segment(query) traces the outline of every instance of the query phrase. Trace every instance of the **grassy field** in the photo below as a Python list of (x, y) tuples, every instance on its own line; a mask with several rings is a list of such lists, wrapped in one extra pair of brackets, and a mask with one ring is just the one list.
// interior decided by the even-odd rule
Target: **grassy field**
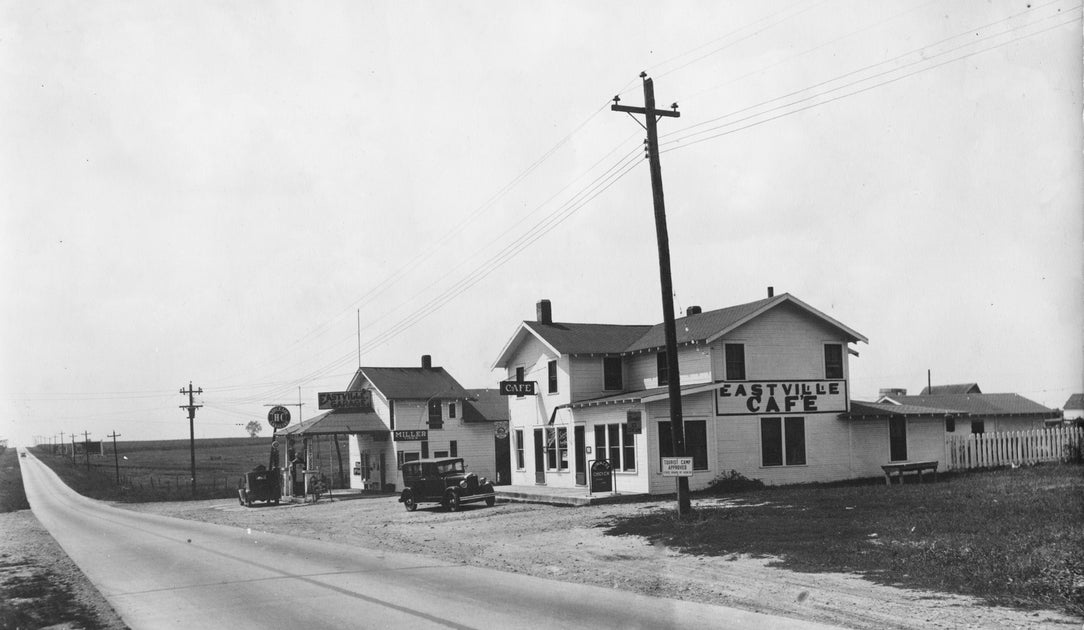
[[(34, 453), (62, 477), (72, 488), (85, 495), (103, 499), (134, 502), (192, 499), (190, 476), (191, 464), (189, 443), (186, 439), (165, 441), (117, 442), (117, 458), (114, 458), (112, 442), (105, 442), (105, 456), (90, 455), (88, 465), (86, 456), (77, 454), (73, 461), (70, 455), (53, 455), (43, 447), (34, 447)], [(235, 498), (238, 476), (260, 464), (269, 465), (270, 439), (266, 438), (195, 439), (196, 475), (196, 498)], [(117, 485), (117, 462), (119, 462), (120, 484)]]
[(718, 556), (737, 554), (776, 557), (779, 567), (806, 572), (854, 572), (881, 584), (978, 596), (989, 603), (1030, 609), (1049, 608), (1084, 617), (1084, 467), (1052, 464), (1029, 468), (1007, 469), (943, 476), (937, 484), (797, 486), (755, 489), (727, 495), (732, 499), (715, 508), (700, 508), (684, 520), (672, 515), (637, 516), (612, 523), (607, 532), (614, 535), (638, 535), (689, 553)]

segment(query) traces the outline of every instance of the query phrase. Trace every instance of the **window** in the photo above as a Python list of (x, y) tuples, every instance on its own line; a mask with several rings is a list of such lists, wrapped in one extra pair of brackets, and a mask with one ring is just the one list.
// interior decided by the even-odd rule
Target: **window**
[(449, 414), (449, 418), (456, 418), (456, 403), (452, 402), (448, 404)]
[(806, 455), (804, 429), (804, 417), (788, 417), (784, 419), (776, 418), (761, 418), (761, 432), (762, 466), (793, 466), (806, 464)]
[(946, 432), (955, 432), (955, 418), (946, 415), (945, 422), (945, 428)]
[(971, 423), (971, 434), (984, 434), (984, 420), (973, 420)]
[(524, 433), (522, 429), (515, 429), (515, 440), (516, 462), (517, 469), (521, 470), (525, 469), (524, 441), (523, 441)]
[[(708, 470), (708, 456), (706, 426), (706, 420), (684, 420), (683, 429), (685, 444), (685, 456), (693, 458), (693, 470)], [(659, 467), (661, 471), (661, 457), (676, 457), (672, 437), (670, 421), (663, 421), (658, 424), (660, 455)]]
[(622, 361), (621, 357), (607, 357), (603, 359), (604, 385), (604, 390), (616, 390), (618, 391), (623, 389)]
[(545, 429), (546, 453), (547, 468), (550, 470), (568, 470), (568, 454), (567, 429), (562, 427)]
[(724, 344), (725, 366), (725, 380), (746, 380), (746, 371), (744, 349), (744, 344), (732, 343)]
[(669, 381), (667, 353), (665, 352), (659, 352), (657, 355), (657, 364), (658, 386), (662, 386), (667, 385)]
[(403, 463), (413, 461), (420, 459), (420, 456), (418, 452), (412, 452), (398, 451), (397, 455), (398, 466), (401, 470)]
[(428, 404), (428, 427), (431, 429), (443, 429), (443, 411), (441, 401), (437, 400), (431, 400)]
[(421, 451), (421, 458), (429, 458), (429, 445), (428, 441), (420, 441)]
[(840, 379), (844, 378), (843, 360), (843, 348), (841, 344), (824, 344), (825, 373), (825, 378), (830, 379)]
[(449, 455), (448, 451), (434, 451), (433, 456), (435, 458), (445, 458), (449, 457)]
[(557, 360), (552, 360), (547, 363), (548, 385), (548, 393), (558, 393)]
[(450, 457), (457, 457), (457, 441), (451, 440), (449, 445)]
[(614, 470), (623, 471), (636, 471), (636, 461), (635, 436), (628, 432), (627, 423), (595, 425), (595, 448), (596, 458), (609, 460)]
[[(515, 375), (515, 380), (518, 384), (524, 382), (525, 374), (525, 368), (522, 366), (516, 368)], [(523, 395), (517, 395), (517, 398), (523, 398)]]

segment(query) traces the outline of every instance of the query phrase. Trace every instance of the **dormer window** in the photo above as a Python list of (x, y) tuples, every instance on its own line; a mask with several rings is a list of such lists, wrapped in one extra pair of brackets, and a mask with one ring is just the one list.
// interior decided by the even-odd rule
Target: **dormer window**
[(619, 391), (623, 389), (622, 360), (620, 357), (605, 357), (603, 360), (604, 384), (604, 390), (611, 391)]
[(824, 344), (825, 376), (826, 379), (840, 379), (844, 378), (843, 360), (843, 350), (841, 344)]
[(733, 343), (724, 344), (725, 366), (725, 379), (729, 381), (734, 380), (746, 380), (746, 370), (744, 348), (744, 344)]

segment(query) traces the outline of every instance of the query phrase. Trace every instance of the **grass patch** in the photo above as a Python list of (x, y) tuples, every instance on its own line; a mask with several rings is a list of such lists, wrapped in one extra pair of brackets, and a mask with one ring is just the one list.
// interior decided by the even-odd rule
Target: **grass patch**
[(944, 476), (937, 484), (796, 486), (753, 489), (730, 497), (738, 499), (736, 507), (701, 508), (682, 520), (672, 513), (622, 517), (609, 525), (607, 534), (640, 536), (694, 554), (721, 556), (736, 554), (778, 558), (773, 565), (804, 572), (854, 572), (880, 584), (977, 596), (989, 603), (1027, 609), (1051, 608), (1084, 617), (1084, 466), (1048, 465), (1029, 468), (1009, 469)]
[(120, 482), (117, 484), (117, 468), (111, 443), (107, 443), (105, 456), (76, 455), (74, 462), (70, 456), (53, 454), (48, 447), (33, 447), (34, 454), (52, 469), (75, 491), (92, 498), (125, 502), (146, 502), (196, 499), (236, 498), (237, 478), (259, 464), (267, 465), (270, 451), (270, 440), (246, 438), (195, 439), (196, 471), (196, 494), (192, 495), (191, 474), (191, 456), (188, 440), (119, 442), (117, 446)]
[(22, 482), (21, 473), (16, 449), (0, 447), (0, 513), (29, 509), (30, 507), (26, 497)]

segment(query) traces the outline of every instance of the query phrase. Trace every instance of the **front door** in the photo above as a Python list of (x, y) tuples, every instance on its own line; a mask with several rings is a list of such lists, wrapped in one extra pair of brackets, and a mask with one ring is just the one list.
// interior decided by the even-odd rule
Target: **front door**
[(535, 470), (536, 484), (545, 484), (544, 439), (542, 429), (536, 429), (534, 435), (534, 452)]
[(904, 461), (908, 460), (907, 451), (906, 418), (890, 418), (889, 423), (890, 451), (890, 457), (891, 461)]
[(578, 485), (586, 485), (586, 474), (585, 463), (586, 459), (585, 442), (585, 430), (583, 426), (574, 426), (574, 439), (575, 457), (574, 461), (575, 471), (575, 483)]
[(503, 438), (495, 436), (494, 438), (496, 473), (497, 477), (495, 485), (507, 485), (511, 483), (511, 462), (510, 439), (506, 430)]

